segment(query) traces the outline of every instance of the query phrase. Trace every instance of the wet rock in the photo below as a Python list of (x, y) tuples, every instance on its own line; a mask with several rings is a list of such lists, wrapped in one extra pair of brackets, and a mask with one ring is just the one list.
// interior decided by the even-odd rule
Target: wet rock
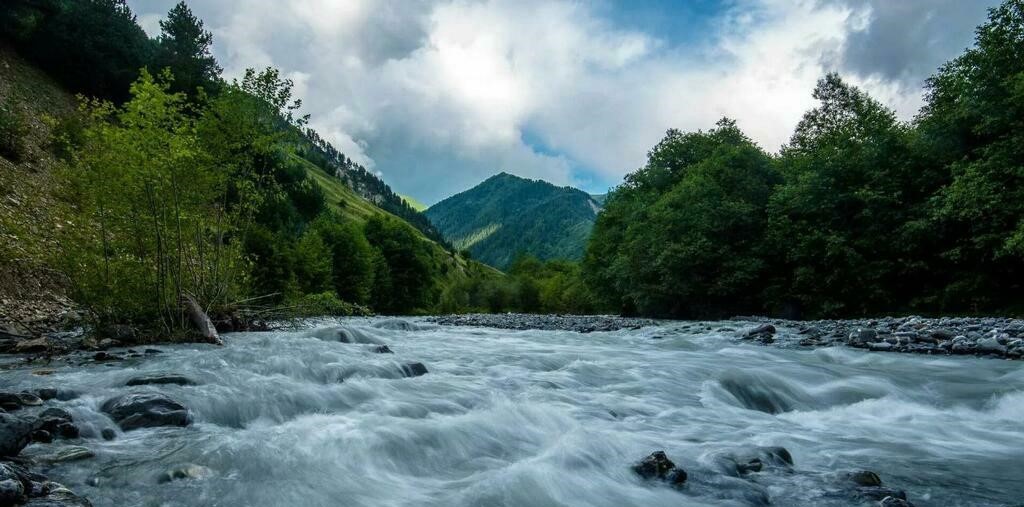
[(88, 500), (78, 496), (64, 486), (58, 483), (47, 481), (42, 486), (43, 495), (36, 498), (31, 498), (25, 505), (25, 507), (92, 507), (92, 505)]
[(976, 342), (976, 349), (980, 352), (986, 353), (1005, 354), (1007, 350), (1006, 346), (1000, 343), (996, 336), (990, 336), (985, 338), (981, 339)]
[(53, 436), (49, 431), (40, 429), (32, 432), (31, 437), (32, 441), (42, 443), (51, 443), (53, 440)]
[(108, 441), (116, 439), (116, 431), (111, 428), (104, 428), (101, 432), (101, 436), (103, 439)]
[(20, 401), (21, 405), (26, 406), (39, 406), (43, 404), (43, 400), (39, 397), (34, 394), (27, 392), (23, 392), (16, 395)]
[(858, 486), (867, 487), (874, 487), (881, 486), (882, 482), (879, 476), (873, 472), (864, 470), (866, 471), (861, 471), (851, 472), (848, 476), (849, 480)]
[(36, 395), (43, 400), (50, 400), (56, 398), (58, 395), (58, 390), (55, 388), (41, 388), (36, 391)]
[(776, 332), (775, 326), (771, 324), (762, 324), (744, 332), (744, 339), (755, 340), (765, 343), (770, 343), (774, 342), (774, 336)]
[(0, 413), (0, 456), (15, 456), (19, 454), (22, 449), (30, 443), (33, 429), (31, 422), (18, 416), (6, 413)]
[(144, 427), (167, 426), (186, 426), (192, 423), (191, 415), (186, 407), (180, 403), (162, 394), (156, 393), (130, 393), (111, 398), (102, 404), (101, 410), (106, 413), (125, 431)]
[(670, 460), (664, 451), (656, 451), (632, 466), (632, 470), (641, 477), (647, 480), (662, 480), (672, 485), (677, 486), (684, 484), (687, 479), (687, 474), (683, 469), (676, 467), (675, 463)]
[(126, 386), (153, 385), (165, 385), (169, 384), (185, 386), (196, 385), (196, 382), (184, 376), (171, 374), (161, 375), (151, 375), (135, 377), (127, 381)]
[(158, 483), (164, 483), (178, 480), (187, 479), (202, 480), (214, 476), (213, 470), (204, 466), (193, 464), (189, 464), (174, 468), (165, 472), (158, 477)]
[(55, 407), (51, 407), (41, 412), (33, 424), (34, 430), (40, 430), (65, 438), (77, 438), (79, 435), (79, 428), (73, 424), (73, 418), (69, 411)]
[(76, 446), (69, 446), (58, 449), (55, 453), (44, 455), (38, 457), (40, 460), (52, 463), (59, 463), (82, 460), (91, 458), (95, 456), (94, 452), (86, 447)]
[(424, 375), (428, 373), (427, 367), (421, 363), (411, 363), (405, 364), (401, 366), (402, 372), (405, 377), (415, 377)]
[(374, 353), (385, 354), (393, 354), (394, 352), (386, 345), (382, 345), (375, 347), (373, 350)]
[(420, 327), (413, 323), (402, 319), (388, 319), (373, 324), (373, 327), (381, 329), (408, 331), (418, 330)]
[(905, 499), (898, 498), (889, 496), (883, 499), (878, 503), (879, 507), (913, 507), (913, 504)]
[(856, 496), (862, 499), (881, 502), (888, 498), (892, 498), (904, 501), (907, 500), (906, 494), (903, 490), (898, 490), (882, 486), (878, 486), (874, 487), (860, 487), (856, 488)]
[(5, 463), (0, 463), (0, 504), (5, 506), (24, 503), (26, 494), (26, 486), (21, 477), (14, 468)]
[(847, 341), (850, 346), (866, 346), (870, 343), (876, 343), (878, 338), (878, 334), (876, 330), (868, 328), (860, 328), (850, 333)]
[(150, 355), (155, 354), (159, 354), (163, 352), (159, 349), (147, 348), (145, 349), (144, 350), (144, 354)]
[(63, 422), (58, 424), (56, 428), (56, 434), (63, 438), (68, 439), (77, 438), (80, 434), (80, 430), (77, 426), (72, 423), (68, 422)]
[(19, 341), (14, 347), (14, 353), (25, 354), (42, 353), (51, 350), (52, 345), (48, 339), (44, 337)]

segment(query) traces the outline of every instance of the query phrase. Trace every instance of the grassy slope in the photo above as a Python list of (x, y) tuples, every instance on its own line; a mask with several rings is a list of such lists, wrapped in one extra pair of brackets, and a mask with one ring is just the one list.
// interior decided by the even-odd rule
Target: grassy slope
[[(60, 309), (46, 311), (40, 299), (65, 301), (60, 284), (46, 282), (52, 272), (45, 265), (45, 253), (55, 251), (53, 229), (61, 226), (59, 218), (51, 215), (55, 207), (52, 198), (56, 161), (47, 148), (51, 135), (45, 118), (57, 118), (73, 112), (77, 106), (76, 99), (45, 73), (24, 60), (8, 47), (0, 45), (0, 101), (11, 97), (29, 122), (28, 153), (24, 160), (14, 163), (0, 157), (0, 298), (10, 303), (0, 305), (0, 324), (15, 318), (29, 327), (37, 312), (41, 318)], [(329, 204), (347, 218), (362, 224), (371, 217), (381, 215), (397, 218), (361, 197), (343, 183), (306, 160), (296, 156), (296, 160), (305, 166), (307, 171), (323, 188)], [(455, 256), (414, 229), (423, 240), (430, 243), (433, 261), (444, 275), (437, 283), (442, 290), (473, 276), (503, 276), (500, 272), (476, 262)]]
[[(376, 206), (358, 195), (340, 180), (328, 174), (317, 166), (295, 155), (295, 159), (305, 167), (307, 171), (322, 187), (329, 205), (345, 217), (359, 223), (363, 223), (373, 216), (385, 216), (400, 220), (398, 217)], [(415, 232), (422, 240), (430, 244), (433, 261), (443, 275), (438, 281), (439, 289), (442, 291), (471, 277), (482, 277), (503, 276), (500, 271), (476, 261), (454, 255), (410, 225)], [(344, 206), (338, 205), (342, 201), (346, 201)]]
[(24, 139), (26, 154), (21, 160), (13, 161), (0, 157), (0, 326), (10, 326), (19, 333), (45, 329), (60, 319), (60, 314), (72, 307), (66, 297), (63, 280), (47, 267), (47, 255), (57, 249), (56, 229), (68, 225), (55, 214), (56, 207), (53, 196), (56, 161), (47, 148), (51, 137), (49, 119), (66, 115), (76, 109), (76, 100), (47, 75), (22, 59), (10, 48), (0, 44), (0, 102), (12, 104), (26, 122), (28, 130)]
[(416, 199), (412, 197), (400, 194), (400, 197), (410, 206), (417, 211), (422, 212), (426, 210), (429, 207)]

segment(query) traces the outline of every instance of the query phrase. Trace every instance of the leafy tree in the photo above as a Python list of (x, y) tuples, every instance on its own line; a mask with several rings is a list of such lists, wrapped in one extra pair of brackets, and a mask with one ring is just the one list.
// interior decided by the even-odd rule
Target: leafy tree
[(194, 94), (199, 87), (209, 92), (216, 90), (220, 80), (221, 69), (211, 53), (212, 34), (204, 29), (203, 22), (194, 15), (183, 0), (170, 10), (165, 20), (160, 21), (161, 34), (157, 39), (157, 46), (152, 64), (157, 68), (169, 68), (174, 77), (172, 84), (172, 91)]
[(903, 262), (917, 253), (918, 245), (909, 224), (923, 213), (921, 201), (927, 196), (916, 189), (918, 168), (910, 155), (910, 128), (897, 120), (894, 113), (863, 92), (843, 82), (835, 73), (821, 79), (813, 94), (822, 104), (804, 115), (788, 145), (783, 148), (778, 164), (787, 181), (772, 197), (770, 234), (774, 247), (784, 258), (783, 279), (778, 280), (776, 302), (800, 305), (808, 314), (824, 316), (860, 315), (906, 305), (905, 294), (898, 294), (901, 279), (919, 266)]
[(374, 308), (384, 313), (406, 313), (431, 306), (435, 291), (429, 254), (426, 250), (425, 240), (419, 237), (410, 226), (393, 219), (374, 217), (365, 223), (364, 230), (367, 240), (380, 254), (387, 268), (380, 266), (377, 271), (374, 295)]
[(344, 301), (365, 305), (370, 303), (374, 285), (374, 251), (361, 230), (352, 224), (342, 222), (340, 217), (324, 214), (312, 226), (323, 239), (329, 251), (333, 266), (331, 274), (335, 293)]
[(10, 21), (3, 24), (14, 28), (14, 32), (5, 34), (16, 43), (21, 51), (73, 90), (87, 95), (121, 101), (127, 99), (129, 86), (139, 75), (139, 70), (151, 61), (154, 45), (137, 23), (134, 15), (124, 0), (100, 0), (50, 1), (12, 0), (14, 8), (5, 15)]
[(773, 186), (778, 180), (768, 156), (741, 133), (732, 120), (723, 120), (711, 131), (685, 134), (672, 130), (649, 155), (647, 166), (628, 177), (627, 182), (613, 193), (598, 220), (585, 264), (592, 282), (603, 290), (610, 303), (647, 314), (670, 316), (687, 316), (749, 311), (757, 308), (757, 288), (765, 276), (763, 237), (767, 219), (765, 208)]
[(244, 271), (239, 247), (226, 239), (234, 230), (235, 218), (219, 204), (227, 188), (225, 176), (198, 147), (195, 125), (182, 94), (170, 93), (166, 75), (156, 80), (145, 70), (131, 88), (132, 99), (120, 107), (101, 101), (88, 102), (85, 107), (91, 119), (69, 170), (65, 172), (66, 194), (75, 226), (63, 229), (68, 236), (62, 243), (60, 265), (73, 283), (77, 297), (91, 308), (102, 321), (160, 322), (167, 332), (184, 328), (178, 301), (182, 293), (192, 294), (206, 307), (226, 304), (237, 296)]
[(944, 262), (943, 271), (951, 277), (942, 297), (945, 308), (969, 308), (980, 311), (1003, 307), (1011, 301), (1018, 301), (1024, 269), (1024, 131), (1021, 121), (1024, 116), (1024, 0), (1008, 0), (991, 10), (987, 21), (977, 29), (975, 46), (941, 68), (927, 83), (927, 102), (918, 119), (920, 131), (930, 155), (950, 172), (951, 182), (935, 196), (935, 229), (943, 235), (941, 250)]

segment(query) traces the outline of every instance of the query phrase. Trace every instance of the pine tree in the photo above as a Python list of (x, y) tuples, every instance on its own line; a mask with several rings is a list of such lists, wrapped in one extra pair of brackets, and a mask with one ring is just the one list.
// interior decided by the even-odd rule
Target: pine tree
[(194, 15), (183, 0), (169, 11), (166, 20), (160, 21), (161, 34), (158, 38), (158, 51), (154, 62), (158, 68), (169, 68), (174, 78), (172, 91), (180, 91), (192, 95), (201, 87), (208, 92), (213, 91), (219, 86), (221, 70), (210, 51), (213, 38), (212, 34), (204, 29), (204, 23)]

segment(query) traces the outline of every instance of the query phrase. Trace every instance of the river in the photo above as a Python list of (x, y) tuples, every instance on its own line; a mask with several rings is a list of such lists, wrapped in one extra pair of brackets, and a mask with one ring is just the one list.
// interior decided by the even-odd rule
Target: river
[[(999, 506), (1020, 504), (1024, 494), (1024, 370), (1020, 362), (983, 358), (880, 353), (837, 347), (810, 350), (741, 343), (720, 329), (736, 323), (676, 323), (614, 332), (522, 331), (432, 325), (420, 319), (352, 319), (339, 322), (320, 321), (295, 331), (226, 334), (224, 348), (205, 345), (157, 346), (163, 352), (111, 363), (51, 365), (52, 375), (32, 374), (40, 366), (11, 368), (1, 374), (5, 391), (57, 387), (79, 393), (74, 400), (47, 402), (71, 411), (83, 434), (78, 442), (96, 453), (91, 459), (57, 464), (41, 470), (99, 506), (553, 506), (756, 505), (766, 497), (779, 506), (877, 505), (843, 493), (837, 478), (845, 471), (872, 470), (890, 487), (902, 489), (916, 506)], [(98, 408), (109, 397), (131, 391), (161, 391), (190, 408), (193, 425), (119, 431), (113, 441), (96, 438), (102, 429), (114, 426)], [(783, 446), (793, 455), (794, 468), (772, 467), (739, 478), (722, 471), (721, 456), (763, 446)], [(664, 450), (691, 478), (680, 490), (639, 478), (629, 467), (656, 450)], [(131, 377), (170, 372), (191, 378), (197, 385), (124, 386)], [(197, 477), (163, 482), (162, 474), (192, 464)], [(422, 362), (430, 373), (404, 377), (402, 364)], [(21, 454), (31, 456), (61, 444), (32, 444)], [(387, 344), (394, 354), (375, 353), (376, 344)]]

